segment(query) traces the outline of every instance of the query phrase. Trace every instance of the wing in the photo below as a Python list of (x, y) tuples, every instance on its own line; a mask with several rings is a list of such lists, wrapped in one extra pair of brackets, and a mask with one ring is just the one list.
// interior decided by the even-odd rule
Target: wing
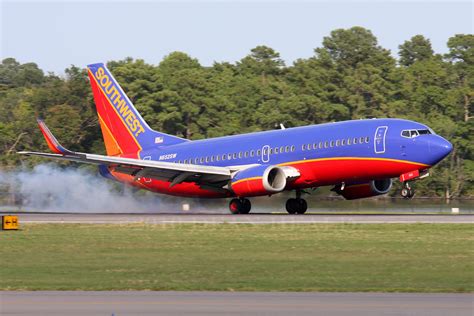
[(49, 147), (54, 153), (47, 153), (23, 151), (17, 153), (25, 155), (34, 156), (92, 164), (103, 165), (113, 168), (114, 171), (134, 176), (137, 179), (142, 177), (155, 179), (170, 182), (170, 187), (182, 182), (194, 182), (207, 189), (226, 190), (222, 188), (226, 186), (231, 177), (233, 170), (226, 167), (208, 166), (189, 164), (184, 164), (128, 158), (108, 156), (75, 152), (65, 149), (56, 139), (42, 120), (37, 121)]

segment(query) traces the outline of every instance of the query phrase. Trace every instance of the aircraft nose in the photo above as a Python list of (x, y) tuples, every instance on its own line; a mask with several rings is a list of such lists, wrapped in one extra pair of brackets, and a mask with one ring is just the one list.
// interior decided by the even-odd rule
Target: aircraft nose
[(440, 161), (450, 153), (453, 149), (453, 147), (451, 143), (445, 139), (439, 136), (435, 136), (437, 137), (433, 139), (430, 142), (430, 152), (436, 162)]

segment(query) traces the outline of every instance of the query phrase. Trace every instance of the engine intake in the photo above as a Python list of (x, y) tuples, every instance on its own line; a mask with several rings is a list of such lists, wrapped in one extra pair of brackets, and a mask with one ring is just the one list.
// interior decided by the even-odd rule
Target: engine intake
[(345, 199), (350, 200), (369, 197), (376, 196), (388, 193), (392, 186), (392, 179), (388, 179), (374, 180), (366, 183), (345, 185), (343, 189), (341, 185), (336, 186), (333, 190), (337, 193), (343, 196)]
[(237, 196), (246, 197), (264, 195), (268, 195), (280, 192), (284, 190), (288, 182), (298, 177), (299, 173), (295, 168), (286, 166), (284, 167), (268, 165), (261, 165), (239, 171), (235, 175), (230, 184), (231, 188)]

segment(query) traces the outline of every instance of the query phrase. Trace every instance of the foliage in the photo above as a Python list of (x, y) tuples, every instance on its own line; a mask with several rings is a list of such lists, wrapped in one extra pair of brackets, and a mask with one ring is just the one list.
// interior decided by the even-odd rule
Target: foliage
[[(157, 65), (146, 64), (143, 60), (128, 58), (107, 64), (147, 122), (155, 129), (191, 139), (196, 139), (278, 128), (281, 122), (288, 127), (334, 121), (374, 117), (395, 117), (412, 119), (427, 124), (455, 145), (454, 153), (434, 169), (430, 178), (416, 185), (423, 195), (453, 198), (474, 195), (473, 130), (472, 114), (474, 106), (474, 36), (470, 34), (459, 34), (447, 39), (448, 53), (443, 56), (434, 54), (429, 39), (418, 34), (400, 45), (398, 62), (387, 49), (380, 46), (371, 31), (358, 26), (348, 29), (337, 29), (324, 39), (321, 47), (316, 48), (314, 56), (296, 61), (290, 66), (285, 66), (278, 52), (268, 46), (257, 46), (246, 56), (234, 64), (223, 62), (205, 68), (195, 59), (182, 52), (172, 52)], [(24, 149), (47, 150), (33, 118), (44, 117), (62, 142), (71, 149), (89, 152), (103, 152), (103, 146), (86, 70), (73, 66), (65, 70), (65, 77), (59, 77), (52, 73), (46, 75), (33, 63), (20, 64), (14, 58), (5, 58), (0, 66), (0, 161), (4, 167), (13, 167), (20, 162), (15, 152)], [(28, 160), (23, 162), (33, 164), (39, 160)]]

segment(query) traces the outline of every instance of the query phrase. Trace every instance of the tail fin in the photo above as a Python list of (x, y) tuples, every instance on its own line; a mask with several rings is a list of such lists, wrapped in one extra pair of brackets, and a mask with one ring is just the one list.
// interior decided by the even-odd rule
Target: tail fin
[(44, 121), (38, 118), (37, 121), (40, 129), (45, 139), (47, 144), (51, 151), (57, 154), (66, 155), (75, 155), (75, 153), (67, 149), (60, 144), (44, 122)]
[(127, 156), (136, 154), (139, 159), (140, 150), (154, 146), (166, 146), (186, 142), (186, 139), (181, 138), (152, 130), (138, 112), (110, 72), (103, 63), (88, 65), (89, 72), (88, 72), (101, 128), (106, 149), (107, 155), (112, 156), (127, 154)]

